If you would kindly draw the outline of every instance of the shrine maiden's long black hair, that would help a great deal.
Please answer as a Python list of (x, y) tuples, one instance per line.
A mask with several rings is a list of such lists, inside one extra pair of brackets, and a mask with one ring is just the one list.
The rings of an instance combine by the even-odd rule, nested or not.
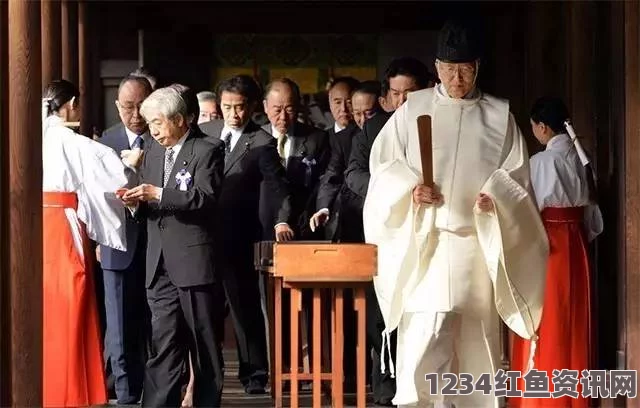
[[(535, 124), (543, 123), (549, 127), (557, 134), (568, 133), (566, 124), (569, 119), (569, 113), (567, 107), (560, 98), (548, 96), (543, 96), (535, 101), (530, 112), (530, 118)], [(589, 193), (589, 197), (592, 202), (597, 202), (597, 186), (595, 180), (594, 172), (590, 161), (585, 166)], [(572, 146), (576, 148), (575, 143), (580, 143), (576, 140)]]
[(43, 95), (43, 100), (47, 102), (45, 106), (48, 106), (46, 116), (50, 116), (51, 114), (56, 113), (68, 102), (75, 97), (74, 103), (77, 103), (80, 95), (77, 87), (72, 83), (66, 80), (61, 79), (52, 81), (46, 88)]
[(564, 126), (565, 121), (569, 119), (569, 115), (568, 110), (563, 101), (559, 98), (547, 96), (544, 96), (535, 101), (531, 110), (530, 116), (531, 120), (537, 124), (542, 123), (548, 126), (557, 134), (566, 133), (565, 124)]

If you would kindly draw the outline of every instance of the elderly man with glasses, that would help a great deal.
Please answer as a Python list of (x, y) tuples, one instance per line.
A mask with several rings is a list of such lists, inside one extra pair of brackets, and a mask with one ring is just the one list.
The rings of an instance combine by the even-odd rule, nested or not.
[[(397, 329), (397, 388), (393, 403), (400, 406), (434, 404), (438, 406), (475, 407), (498, 407), (497, 396), (488, 391), (494, 382), (494, 370), (500, 366), (500, 317), (519, 336), (535, 340), (541, 315), (548, 244), (536, 207), (529, 193), (528, 157), (525, 142), (506, 101), (481, 92), (476, 86), (480, 57), (479, 36), (467, 25), (460, 22), (447, 22), (438, 38), (436, 69), (442, 83), (435, 87), (409, 93), (406, 101), (385, 124), (372, 147), (370, 161), (371, 176), (363, 213), (366, 241), (378, 245), (379, 267), (374, 283), (386, 328), (382, 335), (388, 340), (390, 332)], [(418, 116), (431, 116), (430, 133), (428, 127), (419, 133)], [(432, 166), (433, 180), (422, 172)], [(432, 143), (421, 146), (422, 137)]]

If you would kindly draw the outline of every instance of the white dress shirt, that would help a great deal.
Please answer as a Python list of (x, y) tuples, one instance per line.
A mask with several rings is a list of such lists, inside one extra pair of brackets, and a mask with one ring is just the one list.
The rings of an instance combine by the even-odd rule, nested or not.
[(230, 131), (232, 135), (230, 143), (230, 151), (233, 151), (246, 126), (246, 123), (242, 128), (238, 129), (234, 129), (227, 126), (226, 125), (224, 126), (220, 136), (221, 140), (225, 141), (224, 140), (226, 136)]
[(149, 140), (150, 135), (148, 131), (144, 132), (143, 134), (139, 135), (134, 132), (130, 130), (125, 126), (125, 132), (129, 142), (130, 149), (133, 145), (138, 136), (142, 137), (144, 143), (146, 144)]
[(555, 136), (547, 142), (546, 149), (532, 156), (530, 160), (530, 166), (532, 185), (539, 210), (549, 207), (585, 207), (585, 225), (587, 229), (589, 242), (603, 231), (603, 222), (601, 213), (597, 204), (590, 202), (586, 169), (582, 164), (570, 138), (567, 134), (562, 133)]

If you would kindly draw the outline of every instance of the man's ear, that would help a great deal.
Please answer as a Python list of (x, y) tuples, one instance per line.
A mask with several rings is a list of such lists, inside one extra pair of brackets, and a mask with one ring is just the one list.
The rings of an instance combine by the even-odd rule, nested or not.
[(182, 127), (185, 126), (186, 120), (186, 118), (181, 114), (177, 114), (174, 120), (175, 120), (175, 122), (178, 127)]
[(263, 108), (266, 114), (267, 108), (267, 102), (265, 98), (263, 101)]

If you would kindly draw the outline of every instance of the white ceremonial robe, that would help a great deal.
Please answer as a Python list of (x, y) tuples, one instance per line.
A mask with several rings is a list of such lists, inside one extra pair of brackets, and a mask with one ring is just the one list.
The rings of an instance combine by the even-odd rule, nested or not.
[(113, 149), (76, 133), (63, 125), (62, 119), (55, 115), (47, 117), (43, 124), (43, 192), (73, 192), (77, 194), (78, 204), (77, 212), (72, 209), (64, 209), (72, 231), (75, 246), (79, 254), (84, 257), (80, 222), (85, 224), (87, 236), (99, 244), (126, 252), (125, 225), (125, 207), (115, 194), (116, 190), (127, 185), (127, 178), (124, 165)]
[[(447, 96), (440, 86), (409, 94), (407, 101), (388, 121), (373, 144), (370, 161), (371, 178), (363, 212), (366, 242), (378, 245), (378, 271), (374, 284), (387, 332), (398, 329), (397, 372), (397, 391), (393, 404), (427, 406), (434, 401), (450, 402), (441, 395), (430, 396), (424, 375), (431, 373), (472, 373), (476, 379), (483, 373), (494, 373), (498, 366), (500, 340), (499, 318), (523, 338), (534, 338), (541, 316), (548, 247), (545, 231), (529, 191), (528, 157), (525, 142), (509, 110), (508, 102), (479, 92), (472, 99), (454, 99)], [(432, 118), (433, 167), (434, 181), (444, 197), (441, 206), (414, 206), (411, 190), (422, 181), (417, 117), (428, 113)], [(457, 407), (497, 407), (497, 398), (477, 392), (472, 395), (451, 398)], [(493, 198), (494, 210), (483, 214), (475, 205), (476, 196), (482, 192)]]
[(533, 155), (530, 161), (532, 186), (539, 210), (549, 207), (585, 207), (584, 223), (588, 239), (590, 242), (603, 231), (603, 219), (598, 205), (590, 201), (588, 187), (587, 168), (583, 166), (569, 136), (565, 133), (554, 136), (547, 144), (545, 150)]

